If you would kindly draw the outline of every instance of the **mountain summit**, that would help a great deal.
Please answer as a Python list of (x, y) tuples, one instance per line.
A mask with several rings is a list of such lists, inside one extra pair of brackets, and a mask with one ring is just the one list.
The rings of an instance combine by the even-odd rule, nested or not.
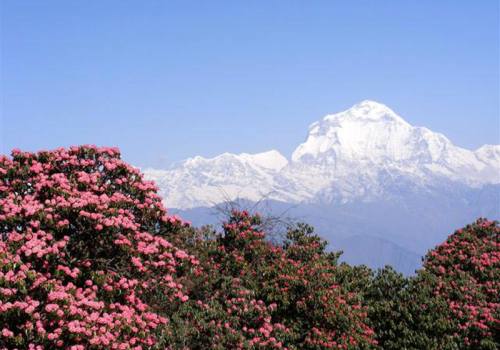
[(306, 140), (296, 148), (289, 160), (276, 150), (255, 154), (237, 154), (225, 153), (213, 158), (194, 157), (165, 170), (145, 169), (147, 179), (156, 181), (166, 205), (196, 223), (205, 223), (213, 217), (213, 205), (237, 199), (266, 203), (266, 211), (276, 210), (275, 215), (285, 212), (293, 217), (312, 223), (334, 248), (344, 250), (344, 258), (350, 263), (381, 267), (387, 264), (394, 265), (400, 272), (411, 273), (420, 265), (420, 257), (433, 245), (443, 240), (448, 232), (481, 216), (498, 218), (500, 213), (500, 145), (485, 145), (474, 151), (458, 147), (443, 135), (422, 127), (413, 126), (383, 104), (368, 100), (357, 104), (345, 111), (329, 115), (310, 125)]
[(372, 101), (364, 101), (341, 113), (327, 115), (321, 120), (312, 124), (309, 128), (309, 132), (306, 142), (300, 145), (292, 155), (292, 161), (300, 161), (304, 159), (322, 157), (327, 161), (334, 162), (340, 158), (373, 157), (388, 156), (396, 160), (404, 156), (400, 151), (401, 143), (405, 141), (412, 129), (410, 125), (385, 105)]
[(211, 206), (229, 200), (240, 198), (256, 201), (265, 198), (291, 203), (310, 202), (337, 202), (344, 203), (357, 199), (368, 201), (381, 197), (393, 195), (391, 188), (403, 182), (412, 187), (426, 190), (444, 182), (457, 183), (476, 188), (489, 184), (500, 184), (500, 145), (486, 145), (474, 151), (458, 147), (443, 135), (422, 127), (412, 126), (388, 107), (375, 101), (365, 100), (340, 113), (331, 114), (310, 125), (306, 140), (296, 148), (289, 161), (276, 150), (255, 154), (235, 154), (227, 153), (211, 158), (195, 157), (182, 162), (168, 170), (145, 169), (146, 176), (158, 183), (167, 206), (182, 209), (204, 206)]

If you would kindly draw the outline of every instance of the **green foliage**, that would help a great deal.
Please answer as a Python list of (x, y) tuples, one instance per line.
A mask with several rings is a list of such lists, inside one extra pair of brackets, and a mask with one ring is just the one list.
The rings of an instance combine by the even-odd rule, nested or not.
[(352, 266), (339, 262), (340, 252), (327, 252), (327, 243), (316, 234), (311, 226), (301, 223), (290, 226), (281, 241), (274, 241), (264, 220), (245, 211), (231, 211), (221, 233), (209, 226), (194, 228), (177, 217), (167, 215), (153, 184), (143, 181), (139, 172), (122, 161), (117, 150), (86, 146), (33, 154), (15, 151), (12, 159), (0, 156), (0, 349), (16, 348), (127, 349), (139, 346), (143, 349), (372, 349), (491, 350), (499, 348), (500, 290), (500, 230), (497, 223), (482, 219), (458, 231), (426, 255), (423, 268), (411, 277), (405, 277), (388, 266), (375, 272), (365, 266)]

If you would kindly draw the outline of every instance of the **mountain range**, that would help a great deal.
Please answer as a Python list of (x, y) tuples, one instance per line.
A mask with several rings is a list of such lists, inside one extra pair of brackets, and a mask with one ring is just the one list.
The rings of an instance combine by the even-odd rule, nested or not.
[(297, 147), (289, 159), (275, 150), (256, 154), (239, 154), (225, 153), (213, 158), (194, 157), (173, 165), (167, 170), (144, 169), (145, 177), (156, 182), (167, 207), (198, 224), (216, 221), (213, 207), (225, 202), (239, 200), (250, 206), (254, 203), (265, 203), (266, 209), (275, 215), (286, 212), (288, 216), (313, 224), (320, 235), (327, 239), (332, 249), (344, 250), (343, 259), (351, 263), (363, 263), (375, 268), (390, 264), (403, 273), (410, 274), (419, 267), (421, 255), (452, 233), (453, 229), (482, 216), (498, 220), (500, 211), (500, 145), (485, 145), (476, 150), (469, 150), (456, 146), (445, 136), (423, 127), (412, 126), (388, 107), (381, 103), (365, 100), (342, 112), (329, 115), (310, 125), (306, 140)]

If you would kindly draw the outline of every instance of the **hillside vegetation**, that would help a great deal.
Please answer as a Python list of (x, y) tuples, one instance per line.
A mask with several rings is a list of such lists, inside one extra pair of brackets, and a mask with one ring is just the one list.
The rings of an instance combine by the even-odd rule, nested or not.
[(306, 223), (291, 226), (279, 244), (268, 241), (260, 215), (239, 211), (231, 212), (220, 233), (210, 227), (197, 228), (166, 212), (154, 184), (143, 180), (139, 171), (122, 161), (117, 149), (83, 146), (31, 153), (14, 150), (11, 157), (0, 157), (0, 349), (364, 349), (498, 349), (500, 336), (500, 228), (496, 222), (481, 219), (459, 230), (425, 256), (423, 267), (414, 277), (406, 278), (389, 267), (378, 271), (338, 262), (340, 254), (325, 251), (326, 244)]

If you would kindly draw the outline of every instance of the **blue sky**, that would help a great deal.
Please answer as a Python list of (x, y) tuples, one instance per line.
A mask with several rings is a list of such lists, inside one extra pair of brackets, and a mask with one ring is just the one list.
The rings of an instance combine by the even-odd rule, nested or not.
[(3, 0), (1, 4), (1, 112), (0, 139), (1, 153), (9, 153), (12, 148), (35, 150), (85, 143), (119, 146), (126, 160), (140, 166), (162, 166), (193, 155), (213, 156), (223, 152), (257, 152), (275, 148), (288, 156), (305, 137), (308, 125), (326, 114), (342, 110), (364, 99), (373, 99), (387, 104), (411, 123), (444, 133), (457, 145), (473, 149), (485, 143), (500, 143), (499, 80), (499, 1), (271, 1), (25, 1)]

